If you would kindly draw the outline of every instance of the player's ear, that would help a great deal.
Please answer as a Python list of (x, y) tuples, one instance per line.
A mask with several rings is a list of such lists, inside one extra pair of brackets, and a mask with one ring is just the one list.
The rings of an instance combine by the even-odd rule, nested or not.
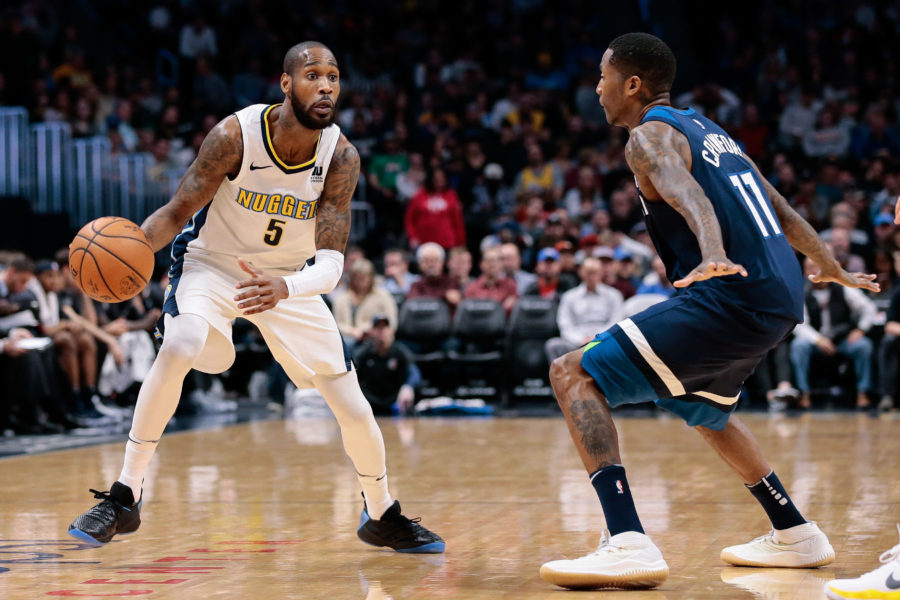
[(626, 84), (626, 93), (630, 96), (634, 96), (638, 94), (642, 88), (642, 80), (636, 75), (632, 75), (628, 80)]
[(283, 92), (283, 93), (287, 94), (291, 87), (291, 76), (286, 73), (282, 73), (280, 81), (280, 86)]

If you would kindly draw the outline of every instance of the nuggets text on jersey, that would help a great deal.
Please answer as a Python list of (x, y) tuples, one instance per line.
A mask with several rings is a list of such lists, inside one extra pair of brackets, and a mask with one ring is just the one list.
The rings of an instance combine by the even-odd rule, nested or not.
[(300, 199), (288, 194), (267, 194), (240, 188), (235, 201), (241, 206), (257, 213), (262, 213), (287, 217), (302, 220), (315, 218), (318, 204), (318, 198), (310, 201)]

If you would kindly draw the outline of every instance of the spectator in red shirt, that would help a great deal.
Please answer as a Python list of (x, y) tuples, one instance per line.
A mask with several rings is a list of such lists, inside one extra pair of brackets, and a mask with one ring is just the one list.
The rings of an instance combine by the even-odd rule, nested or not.
[(467, 245), (461, 204), (455, 191), (448, 187), (448, 180), (443, 168), (429, 170), (424, 187), (415, 194), (408, 205), (405, 216), (405, 228), (411, 247), (416, 248), (427, 242), (434, 242), (446, 249)]
[(483, 252), (480, 266), (482, 273), (480, 277), (468, 285), (465, 290), (465, 298), (489, 299), (494, 300), (501, 304), (509, 315), (516, 302), (518, 295), (516, 284), (514, 280), (502, 276), (502, 264), (500, 248), (495, 246), (487, 249)]
[(406, 298), (428, 297), (444, 299), (448, 304), (452, 312), (462, 299), (462, 295), (456, 278), (443, 272), (445, 257), (445, 251), (441, 246), (433, 242), (426, 242), (420, 246), (416, 254), (417, 260), (421, 273), (421, 278), (412, 285)]

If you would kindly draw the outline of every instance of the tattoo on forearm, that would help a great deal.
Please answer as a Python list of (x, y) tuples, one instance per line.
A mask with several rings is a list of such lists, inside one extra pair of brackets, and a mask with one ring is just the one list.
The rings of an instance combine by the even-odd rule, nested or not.
[(579, 433), (581, 443), (586, 453), (598, 463), (598, 468), (621, 463), (617, 448), (617, 434), (607, 408), (599, 405), (597, 399), (573, 399), (569, 407), (571, 422), (575, 431)]
[(684, 136), (665, 124), (651, 122), (633, 130), (625, 150), (626, 160), (635, 175), (648, 178), (665, 201), (681, 214), (696, 237), (703, 257), (717, 257), (724, 256), (721, 228), (713, 206), (699, 185), (688, 170), (682, 157), (690, 154), (688, 142)]
[(344, 253), (349, 236), (351, 221), (350, 203), (359, 178), (360, 162), (358, 152), (351, 144), (347, 143), (344, 147), (337, 150), (329, 167), (324, 189), (318, 204), (316, 231), (316, 249), (331, 249)]
[(230, 116), (212, 129), (205, 139), (195, 160), (187, 170), (171, 200), (148, 217), (142, 224), (142, 228), (156, 250), (168, 244), (194, 213), (212, 200), (219, 186), (226, 175), (237, 173), (240, 168), (243, 152), (242, 134), (236, 117)]

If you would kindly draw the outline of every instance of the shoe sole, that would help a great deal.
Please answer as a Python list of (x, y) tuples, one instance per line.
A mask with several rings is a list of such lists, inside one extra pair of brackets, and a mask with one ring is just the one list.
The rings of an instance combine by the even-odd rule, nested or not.
[(68, 534), (72, 537), (80, 541), (91, 545), (97, 547), (105, 546), (109, 543), (98, 540), (89, 534), (79, 529), (75, 528), (76, 529), (69, 529)]
[(655, 587), (663, 583), (669, 577), (669, 569), (634, 569), (618, 574), (590, 573), (576, 573), (557, 571), (545, 565), (541, 567), (540, 574), (545, 581), (564, 588), (576, 590), (595, 589), (643, 589)]
[(388, 545), (375, 543), (370, 542), (360, 537), (359, 540), (368, 545), (374, 547), (391, 549), (399, 553), (420, 554), (439, 554), (445, 552), (445, 542), (435, 542), (411, 548), (392, 548)]
[[(89, 534), (77, 528), (68, 530), (69, 535), (74, 538), (85, 543), (98, 547), (108, 545), (112, 538), (106, 542), (98, 540)], [(135, 533), (136, 531), (130, 532), (121, 532), (114, 535), (125, 536)]]
[(900, 600), (900, 591), (892, 592), (872, 589), (857, 591), (838, 591), (826, 586), (825, 591), (827, 597), (831, 600), (847, 600), (871, 598), (875, 599), (894, 600)]
[(835, 554), (833, 550), (822, 554), (808, 562), (790, 565), (769, 563), (746, 559), (739, 556), (723, 550), (720, 555), (721, 560), (727, 563), (737, 566), (779, 568), (811, 568), (828, 565), (835, 561)]

